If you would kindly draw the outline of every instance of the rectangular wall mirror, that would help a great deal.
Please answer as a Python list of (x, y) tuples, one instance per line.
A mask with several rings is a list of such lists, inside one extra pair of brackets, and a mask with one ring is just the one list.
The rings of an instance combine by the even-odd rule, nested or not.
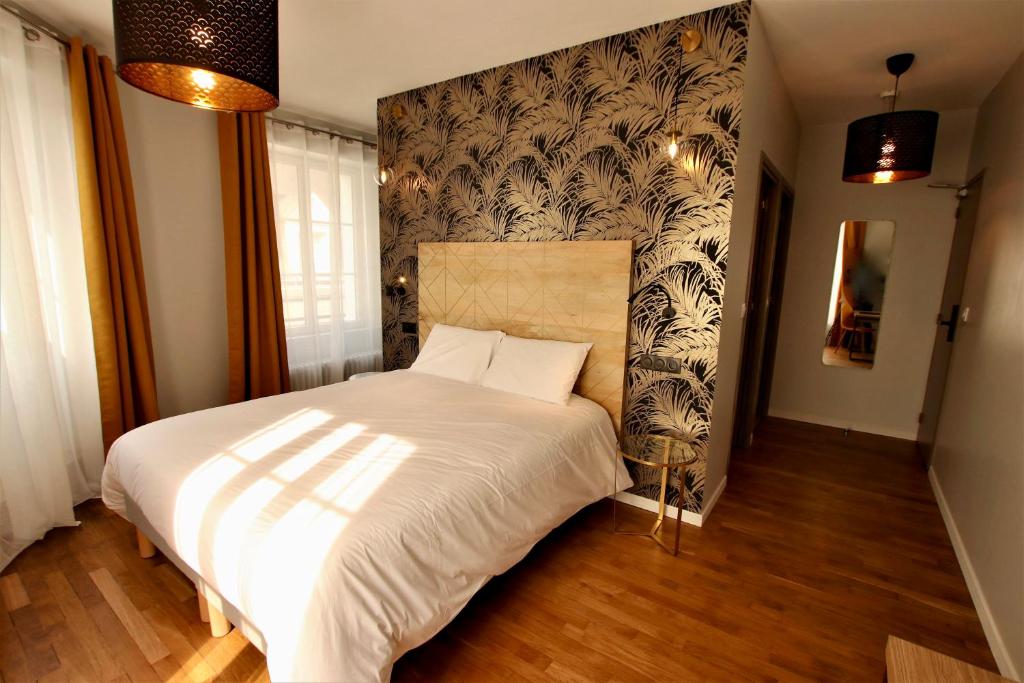
[(895, 226), (893, 221), (863, 220), (846, 220), (840, 227), (828, 313), (822, 361), (825, 365), (869, 369), (873, 366), (881, 329), (882, 306), (889, 269)]

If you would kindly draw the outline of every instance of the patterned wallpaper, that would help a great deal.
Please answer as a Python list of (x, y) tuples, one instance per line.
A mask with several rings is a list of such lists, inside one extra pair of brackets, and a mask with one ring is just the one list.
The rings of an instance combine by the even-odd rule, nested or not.
[[(694, 444), (702, 459), (687, 472), (685, 508), (699, 513), (703, 497), (704, 467), (714, 390), (740, 119), (749, 6), (744, 1), (380, 99), (377, 106), (380, 159), (396, 171), (396, 180), (380, 189), (381, 274), (385, 286), (402, 274), (410, 279), (404, 296), (385, 296), (382, 309), (385, 368), (408, 367), (417, 353), (417, 336), (402, 333), (400, 323), (417, 321), (417, 243), (422, 241), (635, 240), (634, 291), (656, 281), (670, 291), (678, 317), (663, 320), (664, 294), (653, 286), (643, 291), (633, 305), (624, 421), (628, 432), (677, 432)], [(684, 58), (677, 119), (672, 118), (681, 31), (693, 28), (703, 36), (701, 47)], [(681, 376), (640, 369), (636, 356), (644, 352), (681, 358)], [(665, 132), (674, 127), (687, 134), (686, 160), (671, 162), (664, 152)], [(656, 471), (634, 472), (637, 494), (656, 499), (660, 485)]]

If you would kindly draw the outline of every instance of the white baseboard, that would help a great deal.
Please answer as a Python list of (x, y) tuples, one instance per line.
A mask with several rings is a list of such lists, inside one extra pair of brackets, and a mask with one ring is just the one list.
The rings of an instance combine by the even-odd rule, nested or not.
[(1020, 680), (1008, 651), (995, 622), (988, 604), (955, 521), (949, 508), (934, 469), (929, 467), (928, 477), (957, 558), (988, 643), (995, 659), (1001, 675), (1014, 680)]
[[(710, 498), (705, 499), (702, 513), (696, 513), (683, 509), (681, 517), (682, 521), (693, 526), (701, 527), (713, 507), (724, 490), (726, 485), (727, 476), (721, 482)], [(652, 512), (658, 512), (658, 501), (643, 497), (624, 491), (616, 494), (615, 499), (620, 502)], [(674, 519), (677, 514), (677, 506), (666, 505), (665, 512), (666, 516)]]
[(916, 429), (912, 431), (858, 422), (784, 410), (769, 409), (769, 416), (773, 417), (850, 430), (914, 441), (917, 437)]
[(707, 520), (712, 510), (725, 489), (727, 481), (727, 475), (721, 481), (716, 489), (712, 493), (710, 497), (705, 497), (701, 514), (702, 522)]

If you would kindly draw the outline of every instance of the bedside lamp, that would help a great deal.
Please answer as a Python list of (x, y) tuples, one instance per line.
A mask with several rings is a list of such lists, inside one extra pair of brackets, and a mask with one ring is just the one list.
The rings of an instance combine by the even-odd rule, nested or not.
[(384, 290), (386, 295), (390, 297), (399, 296), (404, 296), (406, 293), (405, 285), (407, 284), (407, 279), (405, 275), (400, 275), (395, 279), (393, 283), (385, 286)]
[(646, 290), (655, 288), (661, 291), (664, 295), (667, 302), (665, 307), (661, 312), (661, 317), (665, 319), (671, 319), (676, 317), (677, 312), (672, 303), (671, 295), (664, 286), (657, 282), (651, 282), (634, 292), (628, 299), (628, 304), (632, 305), (637, 297)]

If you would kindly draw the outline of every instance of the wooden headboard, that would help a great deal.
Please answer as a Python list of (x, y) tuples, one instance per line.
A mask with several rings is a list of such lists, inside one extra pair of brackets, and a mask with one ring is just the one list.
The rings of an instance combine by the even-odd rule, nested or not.
[(574, 391), (606, 408), (618, 433), (621, 426), (633, 250), (631, 241), (570, 241), (562, 242), (419, 243), (418, 247), (418, 329), (421, 348), (435, 322), (477, 329), (499, 329), (513, 336), (593, 343)]

